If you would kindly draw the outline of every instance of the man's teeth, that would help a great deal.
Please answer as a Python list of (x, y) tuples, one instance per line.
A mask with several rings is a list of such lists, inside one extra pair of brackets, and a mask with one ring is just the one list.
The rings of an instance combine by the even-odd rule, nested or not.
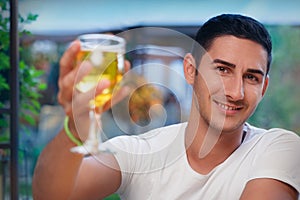
[(238, 108), (237, 107), (233, 107), (229, 106), (219, 103), (217, 104), (222, 108), (226, 110), (238, 110)]

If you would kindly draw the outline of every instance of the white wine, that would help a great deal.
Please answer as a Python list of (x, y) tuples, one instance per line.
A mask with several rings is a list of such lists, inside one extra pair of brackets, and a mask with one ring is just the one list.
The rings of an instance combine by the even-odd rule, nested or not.
[(77, 56), (77, 62), (81, 62), (84, 60), (88, 60), (92, 63), (93, 67), (90, 73), (82, 78), (82, 79), (76, 86), (77, 89), (82, 92), (86, 92), (90, 90), (96, 86), (100, 80), (106, 79), (110, 81), (110, 87), (104, 90), (100, 95), (96, 96), (94, 100), (90, 102), (96, 106), (96, 107), (100, 107), (104, 105), (111, 97), (113, 90), (115, 86), (118, 81), (120, 73), (118, 69), (118, 52), (105, 52), (97, 50), (92, 51), (88, 50), (81, 50)]

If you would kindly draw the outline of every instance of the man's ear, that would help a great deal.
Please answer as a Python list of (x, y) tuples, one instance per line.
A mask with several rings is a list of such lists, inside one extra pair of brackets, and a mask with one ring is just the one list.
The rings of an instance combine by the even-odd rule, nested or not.
[(189, 84), (193, 85), (196, 74), (197, 68), (196, 70), (196, 65), (194, 57), (193, 58), (192, 54), (189, 53), (185, 55), (183, 63), (184, 71), (184, 75), (187, 82)]
[(269, 81), (269, 75), (267, 75), (265, 79), (263, 87), (262, 96), (264, 96), (266, 91), (268, 87)]

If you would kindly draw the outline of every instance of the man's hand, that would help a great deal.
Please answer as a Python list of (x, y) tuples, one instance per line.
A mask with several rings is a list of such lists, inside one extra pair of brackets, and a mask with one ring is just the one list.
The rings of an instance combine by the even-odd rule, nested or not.
[[(80, 50), (80, 45), (79, 41), (74, 41), (71, 45), (65, 52), (62, 57), (60, 61), (59, 91), (58, 96), (58, 100), (64, 109), (65, 113), (69, 116), (69, 127), (74, 136), (81, 139), (83, 142), (86, 138), (88, 133), (89, 123), (89, 118), (88, 114), (89, 110), (89, 101), (102, 92), (105, 88), (109, 87), (110, 84), (108, 80), (104, 80), (100, 81), (96, 87), (87, 92), (83, 93), (77, 90), (75, 86), (86, 75), (90, 72), (92, 68), (92, 64), (88, 61), (84, 61), (81, 63), (76, 63), (76, 56)], [(128, 88), (124, 87), (119, 90), (113, 97), (113, 99), (106, 103), (102, 111), (108, 110), (112, 105), (117, 103), (125, 97), (129, 93)], [(125, 61), (125, 71), (128, 71), (130, 68), (130, 63), (127, 61)]]

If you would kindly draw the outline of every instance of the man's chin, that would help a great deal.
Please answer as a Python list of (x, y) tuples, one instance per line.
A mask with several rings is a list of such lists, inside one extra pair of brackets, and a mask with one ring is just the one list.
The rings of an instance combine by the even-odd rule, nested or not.
[(229, 134), (235, 132), (241, 128), (242, 126), (243, 128), (244, 122), (235, 123), (231, 123), (224, 121), (222, 124), (222, 121), (214, 121), (216, 122), (211, 121), (210, 124), (210, 129), (214, 130), (214, 132), (217, 132), (221, 134), (221, 133), (224, 134), (228, 133)]

